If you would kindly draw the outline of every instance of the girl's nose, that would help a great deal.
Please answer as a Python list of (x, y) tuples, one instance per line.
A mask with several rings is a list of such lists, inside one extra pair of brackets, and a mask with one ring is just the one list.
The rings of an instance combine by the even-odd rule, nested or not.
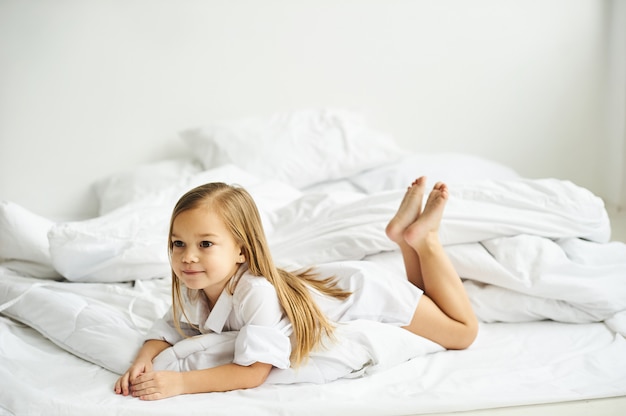
[(193, 251), (189, 249), (187, 249), (182, 253), (181, 260), (184, 263), (194, 263), (198, 261), (197, 257)]

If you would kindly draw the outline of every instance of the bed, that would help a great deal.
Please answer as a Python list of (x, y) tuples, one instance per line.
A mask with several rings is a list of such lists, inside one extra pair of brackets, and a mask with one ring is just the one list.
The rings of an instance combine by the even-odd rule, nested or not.
[[(363, 117), (342, 109), (306, 110), (220, 122), (182, 131), (179, 138), (189, 149), (189, 157), (159, 161), (102, 178), (93, 185), (100, 206), (97, 218), (55, 222), (11, 201), (1, 201), (0, 212), (0, 414), (139, 415), (199, 414), (404, 415), (474, 411), (587, 401), (612, 414), (624, 413), (626, 402), (626, 244), (611, 240), (610, 222), (602, 200), (586, 189), (566, 180), (524, 178), (508, 167), (473, 155), (444, 153), (431, 154), (402, 151), (387, 134), (371, 129)], [(168, 309), (170, 282), (166, 243), (168, 217), (176, 199), (192, 186), (218, 180), (245, 186), (257, 201), (276, 263), (287, 269), (320, 264), (332, 272), (337, 265), (377, 264), (389, 272), (380, 278), (404, 278), (400, 254), (384, 234), (385, 225), (396, 209), (408, 184), (418, 175), (427, 175), (430, 189), (434, 181), (445, 180), (452, 191), (439, 235), (463, 281), (481, 324), (478, 338), (468, 350), (449, 351), (405, 331), (364, 321), (348, 323), (338, 331), (339, 343), (345, 330), (362, 335), (361, 345), (347, 345), (367, 357), (359, 369), (328, 383), (265, 384), (255, 389), (181, 396), (151, 403), (113, 394), (113, 385), (118, 375), (128, 367), (152, 322)]]

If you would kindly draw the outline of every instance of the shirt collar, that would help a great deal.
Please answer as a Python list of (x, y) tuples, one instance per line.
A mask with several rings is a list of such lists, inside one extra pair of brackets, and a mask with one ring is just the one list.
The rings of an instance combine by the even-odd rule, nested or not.
[(239, 268), (235, 274), (227, 284), (209, 314), (208, 318), (203, 326), (205, 330), (209, 330), (219, 334), (222, 332), (233, 308), (233, 297), (226, 288), (231, 286), (236, 287), (239, 278), (248, 270), (247, 263), (243, 263)]
[(219, 334), (222, 332), (228, 318), (233, 308), (233, 302), (232, 295), (227, 290), (223, 290), (220, 296), (211, 311), (204, 325), (204, 328)]

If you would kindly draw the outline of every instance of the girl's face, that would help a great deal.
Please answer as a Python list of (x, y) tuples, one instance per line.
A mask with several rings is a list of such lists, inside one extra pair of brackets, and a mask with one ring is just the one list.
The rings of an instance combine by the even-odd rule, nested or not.
[(173, 221), (171, 240), (172, 247), (171, 264), (173, 271), (185, 286), (191, 289), (204, 290), (211, 304), (214, 305), (228, 281), (236, 272), (240, 264), (245, 261), (241, 248), (237, 243), (219, 216), (205, 206), (180, 213)]

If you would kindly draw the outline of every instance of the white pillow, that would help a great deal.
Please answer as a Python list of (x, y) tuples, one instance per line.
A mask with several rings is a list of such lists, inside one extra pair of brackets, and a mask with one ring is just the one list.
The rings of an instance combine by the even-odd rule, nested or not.
[(39, 278), (57, 279), (61, 276), (52, 268), (47, 234), (54, 224), (54, 222), (31, 212), (17, 204), (6, 201), (0, 201), (0, 263), (4, 266), (21, 274)]
[(171, 159), (158, 162), (147, 164), (111, 175), (101, 179), (94, 184), (94, 189), (99, 202), (99, 215), (102, 215), (130, 202), (137, 201), (150, 194), (180, 182), (201, 171), (201, 167), (198, 163), (188, 159)]
[(65, 350), (81, 358), (117, 373), (121, 374), (128, 369), (143, 341), (144, 330), (142, 323), (147, 320), (145, 315), (138, 313), (149, 308), (157, 313), (149, 317), (154, 319), (163, 308), (159, 307), (164, 298), (154, 291), (150, 292), (150, 297), (140, 291), (117, 285), (75, 285), (64, 282), (40, 282), (6, 273), (0, 281), (0, 289), (3, 299), (10, 299), (2, 313), (34, 329)]
[(454, 153), (435, 153), (431, 154), (416, 153), (405, 156), (397, 162), (363, 172), (347, 179), (364, 192), (371, 193), (395, 189), (405, 189), (418, 177), (424, 175), (428, 177), (429, 182), (443, 181), (449, 183), (454, 183), (481, 180), (508, 180), (521, 179), (520, 175), (511, 168), (497, 162), (471, 155)]
[(391, 137), (372, 130), (365, 123), (363, 117), (347, 111), (326, 109), (279, 113), (269, 117), (258, 117), (214, 123), (206, 127), (181, 132), (181, 136), (206, 169), (226, 163), (232, 163), (265, 179), (276, 179), (300, 189), (319, 182), (343, 178), (364, 170), (373, 168), (398, 159), (402, 153)]

